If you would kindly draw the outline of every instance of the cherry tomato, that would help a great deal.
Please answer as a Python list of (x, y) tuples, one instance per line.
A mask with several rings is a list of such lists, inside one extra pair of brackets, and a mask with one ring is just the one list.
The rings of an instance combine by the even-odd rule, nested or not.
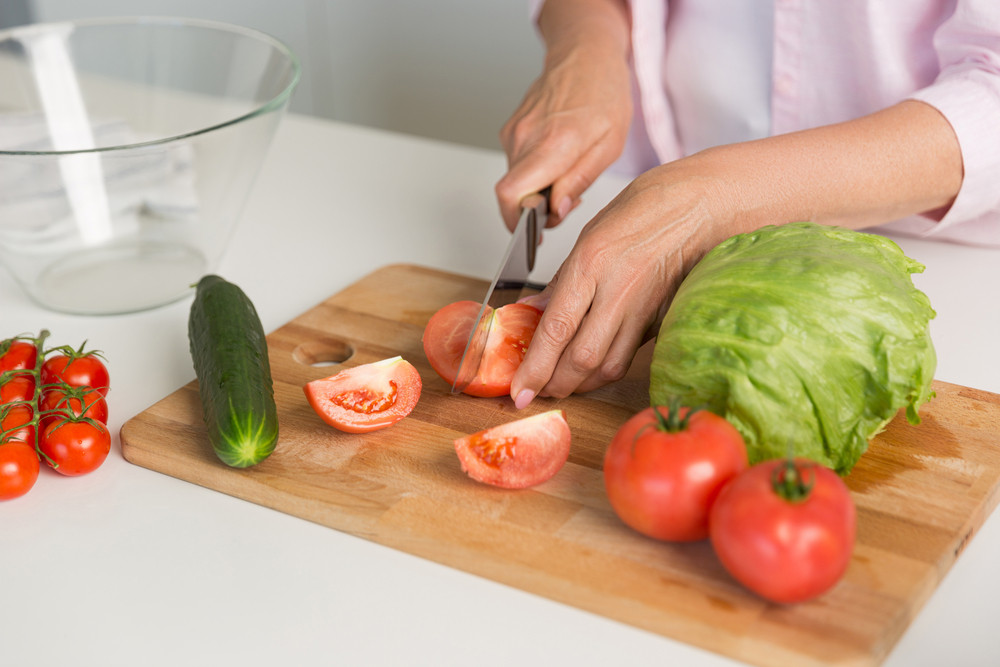
[(0, 342), (0, 372), (8, 370), (34, 369), (37, 361), (37, 347), (32, 343), (14, 339), (10, 339)]
[(411, 364), (400, 357), (396, 357), (350, 368), (335, 375), (308, 383), (304, 388), (309, 403), (319, 416), (329, 424), (342, 431), (358, 433), (372, 431), (392, 425), (408, 415), (418, 402), (422, 386), (418, 371)]
[[(511, 381), (524, 356), (541, 316), (541, 310), (525, 304), (516, 303), (486, 310), (488, 332), (486, 343), (478, 374), (463, 392), (477, 397), (496, 397), (509, 394)], [(449, 384), (454, 383), (466, 344), (479, 311), (480, 304), (470, 301), (460, 301), (445, 306), (430, 318), (423, 335), (423, 346), (429, 362), (435, 371)]]
[(17, 442), (11, 442), (4, 444), (0, 444), (0, 500), (9, 500), (26, 494), (34, 485), (37, 479), (40, 467), (39, 460), (33, 445)]
[(624, 423), (613, 438), (605, 454), (604, 467), (605, 488), (612, 507), (625, 524), (637, 531), (655, 539), (675, 541), (695, 541), (708, 537), (708, 516), (713, 502), (724, 484), (748, 466), (746, 449), (741, 434), (725, 419), (705, 410), (692, 411), (675, 405), (673, 409), (660, 406), (645, 408)]
[(563, 411), (557, 409), (513, 421), (454, 440), (455, 448), (463, 470), (472, 478), (480, 482), (500, 487), (515, 489), (531, 487), (550, 479), (559, 471), (568, 459), (571, 442), (571, 433)]
[(64, 419), (52, 421), (44, 427), (40, 440), (40, 450), (49, 460), (49, 465), (62, 475), (73, 476), (85, 474), (97, 469), (106, 459), (110, 451), (111, 437), (106, 427), (98, 422), (88, 421), (73, 421)]
[(44, 390), (38, 407), (44, 422), (65, 416), (67, 412), (77, 417), (88, 417), (106, 425), (108, 421), (108, 406), (107, 401), (99, 390), (89, 387), (71, 387), (64, 385), (53, 385)]
[(724, 487), (711, 510), (710, 521), (711, 542), (721, 562), (734, 578), (759, 595), (774, 602), (785, 603), (801, 602), (818, 596), (833, 587), (847, 570), (855, 541), (856, 511), (846, 484), (832, 470), (805, 459), (786, 460), (778, 459), (763, 462), (748, 469)]
[(48, 385), (58, 383), (65, 383), (74, 387), (81, 387), (88, 386), (98, 390), (102, 395), (106, 396), (109, 389), (109, 373), (105, 365), (95, 353), (88, 353), (78, 357), (75, 353), (71, 355), (59, 354), (49, 356), (42, 365), (41, 374), (41, 385)]
[(0, 405), (3, 405), (15, 402), (25, 402), (30, 401), (34, 398), (35, 392), (35, 381), (33, 376), (29, 374), (17, 374), (9, 376), (7, 380), (0, 386)]
[(8, 405), (0, 406), (0, 442), (11, 442), (18, 441), (34, 447), (35, 443), (36, 428), (31, 422), (34, 415), (33, 408), (29, 405), (21, 404), (19, 405)]

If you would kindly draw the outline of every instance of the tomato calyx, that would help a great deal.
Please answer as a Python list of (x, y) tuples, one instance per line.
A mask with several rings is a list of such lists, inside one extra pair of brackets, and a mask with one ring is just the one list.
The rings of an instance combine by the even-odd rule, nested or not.
[(816, 480), (815, 469), (815, 464), (810, 462), (806, 463), (790, 457), (783, 460), (781, 464), (776, 466), (772, 472), (771, 479), (771, 486), (775, 494), (788, 502), (793, 503), (803, 502), (810, 496)]

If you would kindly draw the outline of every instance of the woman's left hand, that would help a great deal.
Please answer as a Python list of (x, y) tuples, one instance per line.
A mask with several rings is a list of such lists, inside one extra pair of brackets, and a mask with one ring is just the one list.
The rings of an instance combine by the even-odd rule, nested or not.
[(573, 249), (546, 290), (530, 301), (545, 308), (527, 353), (512, 382), (512, 396), (520, 409), (537, 396), (565, 397), (574, 392), (588, 391), (624, 377), (639, 346), (655, 332), (668, 304), (684, 276), (708, 249), (727, 235), (710, 203), (717, 200), (706, 180), (677, 180), (672, 164), (654, 169), (636, 179), (583, 229)]

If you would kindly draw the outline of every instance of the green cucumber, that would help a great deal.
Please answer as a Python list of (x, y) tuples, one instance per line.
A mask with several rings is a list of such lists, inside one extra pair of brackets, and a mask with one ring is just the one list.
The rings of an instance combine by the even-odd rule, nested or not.
[(260, 463), (272, 453), (278, 440), (278, 422), (265, 335), (255, 308), (250, 300), (239, 287), (215, 275), (205, 275), (198, 283), (189, 318), (189, 339), (191, 353), (198, 381), (204, 419), (213, 449), (221, 461), (232, 467), (243, 468)]

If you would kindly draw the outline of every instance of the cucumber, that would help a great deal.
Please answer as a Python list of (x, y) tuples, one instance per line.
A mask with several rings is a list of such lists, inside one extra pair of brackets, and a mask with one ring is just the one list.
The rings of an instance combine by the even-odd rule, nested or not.
[(192, 358), (198, 381), (204, 419), (213, 449), (220, 460), (231, 467), (242, 468), (258, 464), (272, 453), (278, 440), (278, 420), (264, 331), (252, 302), (239, 287), (215, 275), (205, 275), (198, 283), (189, 318), (189, 339)]

